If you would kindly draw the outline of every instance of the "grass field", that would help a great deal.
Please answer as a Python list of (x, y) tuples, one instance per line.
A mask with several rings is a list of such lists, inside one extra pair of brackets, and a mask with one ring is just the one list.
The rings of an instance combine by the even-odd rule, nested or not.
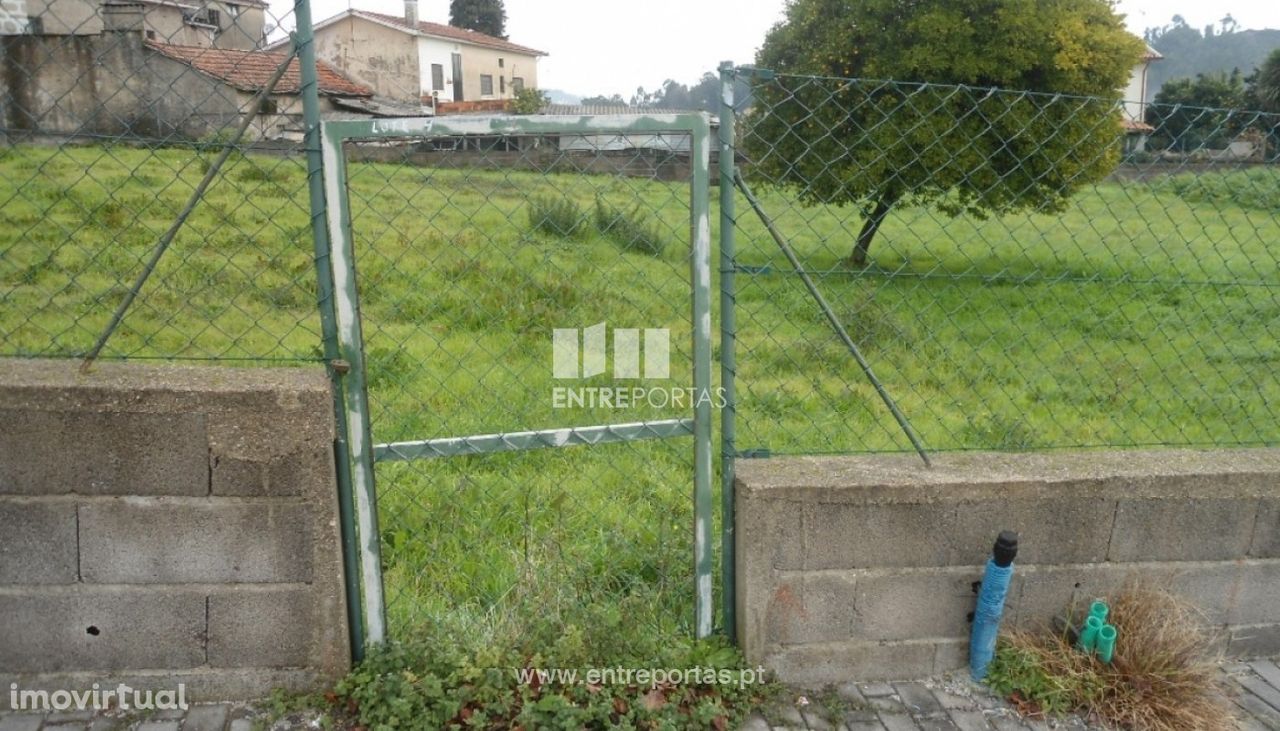
[[(892, 213), (873, 248), (871, 268), (848, 272), (842, 264), (860, 222), (855, 212), (800, 208), (774, 190), (761, 198), (927, 445), (935, 449), (1016, 449), (1111, 445), (1280, 443), (1280, 170), (1254, 171), (1102, 186), (1078, 194), (1065, 214), (950, 219), (915, 208)], [(352, 164), (351, 192), (376, 442), (681, 415), (677, 409), (552, 409), (551, 328), (595, 325), (671, 328), (673, 385), (689, 385), (688, 186), (608, 177), (432, 170), (389, 164)], [(611, 660), (651, 653), (653, 640), (686, 633), (692, 612), (690, 442), (668, 441), (378, 466), (387, 590), (393, 629), (536, 647), (553, 642), (570, 655)], [(149, 250), (204, 171), (207, 156), (185, 150), (0, 148), (0, 355), (64, 355), (87, 350)], [(286, 364), (315, 361), (320, 350), (304, 170), (297, 159), (240, 156), (200, 206), (107, 350), (112, 357), (234, 358)], [(738, 201), (739, 447), (780, 453), (902, 450), (909, 446), (752, 213)], [(597, 199), (631, 210), (668, 240), (661, 255), (631, 252), (589, 229), (574, 238), (538, 232), (530, 224), (527, 205), (537, 195), (572, 199), (588, 217)], [(610, 386), (607, 374), (581, 383)]]

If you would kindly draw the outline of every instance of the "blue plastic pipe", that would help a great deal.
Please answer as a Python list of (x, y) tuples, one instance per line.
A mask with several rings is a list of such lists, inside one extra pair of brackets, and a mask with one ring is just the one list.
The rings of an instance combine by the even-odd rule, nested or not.
[(977, 601), (971, 636), (970, 655), (970, 666), (972, 678), (978, 682), (984, 679), (989, 665), (994, 655), (997, 637), (1013, 569), (1013, 562), (1017, 552), (1017, 533), (1010, 531), (1002, 531), (995, 544), (992, 555), (987, 562)]

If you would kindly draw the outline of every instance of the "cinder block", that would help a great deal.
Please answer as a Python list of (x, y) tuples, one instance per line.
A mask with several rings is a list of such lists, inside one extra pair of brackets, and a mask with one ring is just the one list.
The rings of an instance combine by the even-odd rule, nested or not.
[(73, 671), (190, 668), (204, 664), (205, 597), (202, 592), (178, 590), (143, 590), (133, 591), (105, 590), (72, 594), (39, 592), (0, 595), (0, 649), (0, 671), (22, 673)]
[(0, 464), (0, 494), (173, 495), (203, 495), (208, 493), (208, 445), (204, 413), (167, 414), (124, 412), (14, 410), (0, 410)]
[(225, 456), (210, 455), (210, 494), (222, 496), (263, 496), (268, 494), (267, 483), (267, 463)]
[(981, 571), (976, 567), (970, 570), (954, 569), (932, 571), (875, 573), (857, 578), (853, 638), (876, 641), (933, 638), (963, 638), (968, 636), (969, 628), (968, 614), (973, 611), (976, 599), (972, 584), (981, 579)]
[(81, 574), (86, 583), (310, 582), (312, 574), (312, 530), (310, 509), (303, 504), (173, 504), (133, 500), (80, 506)]
[(1251, 495), (1237, 498), (1121, 499), (1116, 510), (1115, 526), (1108, 557), (1111, 561), (1210, 561), (1243, 558), (1248, 555), (1252, 541), (1257, 502)]
[(288, 454), (270, 457), (264, 461), (242, 459), (226, 456), (212, 456), (212, 493), (216, 495), (237, 496), (273, 496), (277, 497), (310, 495), (319, 490), (327, 490), (335, 482), (332, 443), (325, 443)]
[(1065, 566), (1024, 565), (1018, 563), (1008, 599), (1006, 618), (1021, 626), (1029, 628), (1048, 628), (1055, 616), (1070, 609), (1083, 611), (1094, 598), (1106, 596), (1122, 585), (1133, 569), (1128, 566), (1109, 564), (1093, 564)]
[(1280, 656), (1280, 624), (1256, 625), (1237, 626), (1230, 629), (1227, 650), (1227, 656), (1235, 658), (1274, 657)]
[(934, 665), (935, 643), (931, 641), (918, 642), (851, 642), (787, 646), (768, 656), (764, 662), (765, 666), (773, 670), (779, 680), (789, 685), (812, 688), (843, 682), (853, 678), (861, 680), (902, 680), (915, 679), (930, 676)]
[(1082, 563), (1104, 560), (1111, 535), (1112, 503), (1106, 502), (1101, 510), (1096, 499), (1067, 497), (1032, 500), (958, 501), (936, 498), (923, 502), (848, 504), (809, 504), (805, 506), (805, 569), (829, 569), (897, 567), (966, 566), (984, 561), (1000, 530), (1018, 530), (1023, 548), (1018, 560), (1028, 562)]
[(1250, 556), (1254, 558), (1280, 558), (1280, 499), (1266, 498), (1259, 501), (1258, 510), (1254, 528), (1252, 545), (1250, 551)]
[(1232, 610), (1227, 617), (1227, 623), (1233, 625), (1247, 625), (1280, 623), (1280, 561), (1246, 561), (1240, 568), (1239, 591)]
[(768, 632), (767, 641), (771, 643), (790, 644), (847, 640), (851, 638), (854, 618), (855, 578), (852, 574), (821, 573), (805, 575), (793, 574), (792, 580), (783, 580), (775, 590), (767, 611), (766, 627)]
[(315, 623), (311, 593), (304, 589), (237, 591), (211, 594), (209, 600), (208, 661), (214, 667), (305, 667), (311, 658), (312, 633)]
[(967, 638), (962, 640), (940, 640), (934, 649), (933, 660), (933, 674), (937, 675), (969, 667), (969, 641)]
[(0, 584), (69, 584), (77, 581), (77, 542), (75, 505), (70, 503), (25, 502), (0, 502)]
[(787, 501), (739, 497), (737, 501), (735, 515), (737, 523), (736, 536), (752, 536), (753, 540), (739, 539), (739, 553), (753, 557), (748, 569), (754, 569), (761, 563), (766, 570), (790, 570), (802, 568), (803, 556), (800, 543), (801, 531), (801, 504)]

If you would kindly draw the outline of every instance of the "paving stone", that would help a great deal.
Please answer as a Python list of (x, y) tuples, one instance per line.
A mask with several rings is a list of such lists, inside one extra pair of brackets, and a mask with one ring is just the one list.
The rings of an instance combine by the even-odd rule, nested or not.
[(135, 731), (179, 731), (180, 723), (178, 720), (152, 720), (139, 723)]
[(88, 722), (92, 720), (94, 715), (94, 711), (86, 709), (85, 710), (63, 711), (49, 713), (45, 720), (46, 725), (80, 721)]
[(1257, 696), (1247, 693), (1242, 693), (1235, 699), (1235, 703), (1242, 709), (1244, 717), (1251, 718), (1266, 728), (1271, 728), (1272, 731), (1280, 731), (1280, 713), (1276, 713), (1276, 709), (1258, 700)]
[(958, 726), (949, 718), (945, 716), (939, 717), (929, 717), (916, 719), (919, 728), (923, 731), (958, 731)]
[(874, 715), (871, 719), (854, 721), (846, 720), (845, 727), (849, 731), (885, 731), (885, 728)]
[(87, 731), (90, 725), (87, 720), (79, 721), (69, 721), (60, 723), (52, 724), (46, 720), (45, 724), (41, 727), (41, 731)]
[(770, 731), (770, 725), (760, 713), (752, 713), (740, 728), (740, 731)]
[(912, 715), (921, 716), (928, 716), (944, 713), (944, 708), (929, 688), (920, 682), (906, 682), (904, 683), (895, 683), (894, 686), (907, 709)]
[(249, 720), (243, 718), (232, 720), (228, 731), (252, 731), (253, 723)]
[(90, 731), (122, 731), (127, 727), (127, 723), (122, 719), (114, 717), (104, 716), (96, 717), (90, 727)]
[(1274, 688), (1280, 690), (1280, 668), (1273, 661), (1267, 660), (1263, 660), (1250, 663), (1249, 666), (1257, 675), (1261, 677), (1270, 685)]
[(220, 704), (218, 705), (200, 705), (194, 706), (188, 711), (183, 726), (183, 731), (223, 731), (229, 714), (229, 706)]
[(802, 729), (806, 728), (806, 724), (800, 712), (795, 706), (788, 703), (781, 703), (764, 712), (766, 717), (777, 726), (788, 727), (792, 727)]
[(1262, 723), (1263, 725), (1280, 731), (1280, 713), (1250, 693), (1242, 692), (1234, 700), (1239, 707), (1249, 716)]
[(866, 706), (855, 710), (850, 710), (845, 713), (843, 719), (844, 725), (850, 729), (883, 728), (879, 720), (878, 715), (874, 710)]
[(836, 687), (836, 692), (839, 697), (850, 704), (862, 707), (866, 705), (866, 698), (858, 688), (856, 683), (851, 681), (841, 684)]
[(0, 715), (0, 731), (38, 731), (44, 717), (40, 714), (25, 714), (10, 714)]
[(816, 708), (812, 705), (800, 709), (806, 727), (811, 731), (834, 731), (833, 725), (826, 719), (824, 710), (820, 707)]
[(945, 688), (934, 688), (933, 693), (941, 705), (948, 710), (973, 710), (977, 707), (977, 703), (972, 697), (951, 692)]
[(920, 728), (912, 718), (904, 713), (884, 713), (879, 716), (881, 722), (888, 731), (919, 731)]
[(1001, 716), (995, 716), (988, 719), (991, 727), (997, 731), (1026, 731), (1026, 727), (1019, 721), (1012, 718)]
[(1239, 679), (1239, 684), (1270, 706), (1278, 713), (1280, 713), (1280, 689), (1275, 688), (1259, 677), (1247, 677)]
[(877, 697), (894, 695), (896, 692), (891, 684), (880, 682), (873, 682), (869, 683), (861, 683), (857, 685), (865, 697)]
[(963, 710), (952, 708), (948, 712), (951, 719), (961, 731), (987, 731), (991, 728), (987, 721), (986, 715), (980, 711), (972, 710)]

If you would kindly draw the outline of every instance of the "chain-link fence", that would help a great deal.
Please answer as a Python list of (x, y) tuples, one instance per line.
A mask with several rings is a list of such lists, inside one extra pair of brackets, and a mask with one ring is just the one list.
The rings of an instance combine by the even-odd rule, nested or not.
[[(735, 452), (741, 455), (910, 451), (909, 430), (895, 421), (885, 401), (893, 401), (928, 450), (1174, 445), (1260, 445), (1280, 441), (1280, 156), (1280, 116), (1248, 111), (1188, 108), (970, 87), (779, 75), (744, 68), (730, 74), (753, 79), (751, 99), (738, 101), (736, 158), (743, 180), (734, 204), (737, 399)], [(830, 309), (825, 313), (799, 275), (806, 273)], [(883, 384), (884, 399), (856, 358)]]
[(295, 24), (295, 15), (257, 0), (199, 3), (115, 3), (20, 0), (4, 3), (0, 20), (0, 172), (0, 355), (80, 357), (93, 353), (100, 340), (102, 357), (277, 361), (318, 361), (320, 340), (305, 159), (302, 89), (306, 76), (285, 33)]

